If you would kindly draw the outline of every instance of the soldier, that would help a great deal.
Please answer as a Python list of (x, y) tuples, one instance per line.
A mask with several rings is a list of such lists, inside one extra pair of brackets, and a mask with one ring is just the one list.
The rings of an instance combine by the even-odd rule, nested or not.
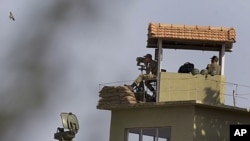
[(211, 64), (208, 64), (206, 69), (208, 70), (208, 74), (215, 75), (220, 75), (221, 73), (221, 68), (219, 64), (218, 65), (218, 60), (219, 60), (217, 56), (212, 56), (214, 57), (210, 58), (211, 60)]
[(148, 89), (153, 92), (154, 97), (155, 95), (155, 90), (150, 83), (156, 80), (157, 76), (157, 62), (154, 60), (152, 60), (152, 55), (150, 54), (146, 54), (144, 57), (144, 61), (143, 61), (145, 65), (146, 69), (146, 73), (144, 74), (139, 75), (134, 82), (130, 85), (125, 85), (128, 86), (132, 89), (135, 87), (137, 87), (141, 81), (145, 80), (145, 84)]

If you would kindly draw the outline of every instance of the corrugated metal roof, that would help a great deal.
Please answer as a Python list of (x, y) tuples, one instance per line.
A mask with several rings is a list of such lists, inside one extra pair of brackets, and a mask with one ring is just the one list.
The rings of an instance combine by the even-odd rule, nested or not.
[(161, 39), (163, 43), (163, 48), (178, 49), (184, 49), (201, 50), (220, 51), (223, 44), (225, 44), (226, 48), (226, 51), (232, 51), (233, 43), (237, 42), (236, 41), (236, 32), (234, 28), (215, 27), (209, 26), (202, 26), (194, 25), (196, 26), (184, 25), (165, 24), (157, 23), (150, 23), (148, 29), (148, 34), (147, 47), (150, 48), (157, 48), (158, 40), (159, 39)]

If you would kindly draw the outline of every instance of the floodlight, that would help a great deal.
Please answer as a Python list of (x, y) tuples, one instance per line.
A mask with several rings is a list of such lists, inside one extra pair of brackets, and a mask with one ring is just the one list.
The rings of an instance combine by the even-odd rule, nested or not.
[[(75, 137), (75, 133), (76, 135), (79, 129), (79, 126), (77, 118), (74, 114), (70, 113), (62, 113), (60, 114), (61, 116), (63, 127), (64, 128), (59, 128), (58, 126), (57, 133), (54, 134), (54, 138), (60, 141), (73, 141), (71, 140)], [(64, 131), (64, 129), (68, 129), (68, 131)]]
[(77, 118), (74, 114), (70, 113), (61, 113), (61, 117), (63, 126), (65, 129), (69, 129), (71, 131), (75, 132), (75, 134), (78, 132), (79, 126)]

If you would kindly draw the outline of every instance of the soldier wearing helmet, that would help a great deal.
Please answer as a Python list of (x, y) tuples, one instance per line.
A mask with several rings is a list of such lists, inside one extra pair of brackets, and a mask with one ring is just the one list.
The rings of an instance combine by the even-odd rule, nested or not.
[(210, 58), (211, 60), (211, 64), (208, 64), (206, 69), (208, 70), (208, 74), (215, 75), (220, 75), (221, 73), (221, 68), (219, 64), (218, 65), (219, 58), (216, 56), (212, 56), (214, 57)]

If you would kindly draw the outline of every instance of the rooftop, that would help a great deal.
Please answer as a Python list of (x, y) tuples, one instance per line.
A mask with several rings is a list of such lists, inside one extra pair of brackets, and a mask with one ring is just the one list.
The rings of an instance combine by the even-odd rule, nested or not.
[(158, 40), (159, 39), (163, 40), (162, 41), (162, 48), (175, 49), (184, 49), (197, 50), (216, 51), (220, 51), (223, 44), (225, 45), (225, 51), (230, 52), (232, 51), (233, 45), (236, 41), (236, 33), (234, 28), (217, 27), (207, 26), (202, 26), (194, 25), (196, 26), (188, 25), (182, 25), (168, 24), (154, 23), (150, 23), (148, 27), (148, 34), (147, 47), (150, 48), (157, 48)]
[(158, 102), (159, 103), (151, 102), (144, 103), (128, 104), (111, 104), (101, 105), (97, 105), (97, 109), (106, 110), (114, 110), (125, 109), (142, 108), (158, 108), (163, 107), (188, 106), (197, 106), (210, 108), (221, 109), (229, 111), (234, 111), (244, 113), (250, 113), (250, 110), (245, 108), (236, 107), (228, 105), (220, 104), (210, 104), (202, 103), (198, 101), (194, 100), (189, 100), (185, 101), (176, 101)]

